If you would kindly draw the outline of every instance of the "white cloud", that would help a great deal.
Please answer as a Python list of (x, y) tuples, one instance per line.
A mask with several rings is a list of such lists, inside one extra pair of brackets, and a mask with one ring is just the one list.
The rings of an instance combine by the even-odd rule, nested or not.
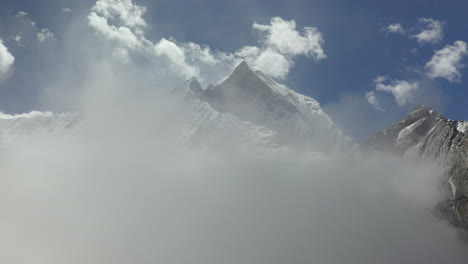
[(194, 67), (187, 64), (185, 55), (184, 50), (177, 45), (177, 44), (172, 41), (163, 38), (154, 46), (155, 54), (159, 56), (164, 55), (168, 58), (171, 63), (172, 68), (177, 71), (182, 70), (182, 71), (186, 77), (193, 76), (198, 76), (198, 70)]
[(236, 52), (235, 55), (242, 58), (247, 58), (258, 57), (260, 50), (258, 47), (254, 46), (245, 46)]
[(139, 38), (134, 34), (130, 28), (126, 27), (117, 27), (113, 25), (109, 25), (107, 19), (92, 12), (88, 17), (89, 25), (102, 35), (108, 39), (113, 41), (117, 41), (120, 44), (128, 48), (133, 49), (141, 46), (141, 42)]
[(396, 101), (399, 106), (402, 106), (407, 104), (413, 102), (414, 98), (413, 99), (413, 94), (419, 87), (419, 82), (411, 82), (399, 80), (391, 80), (386, 77), (380, 76), (374, 80), (375, 86), (377, 91), (380, 91), (390, 93), (394, 96)]
[(21, 36), (19, 35), (15, 35), (17, 36), (12, 37), (16, 42), (20, 42), (21, 40)]
[(268, 75), (273, 77), (282, 79), (286, 77), (289, 72), (289, 69), (294, 65), (291, 61), (283, 55), (270, 48), (268, 48), (260, 53), (259, 56), (254, 58), (250, 62), (248, 57), (247, 61), (254, 69), (259, 70)]
[(418, 21), (419, 23), (423, 28), (421, 32), (411, 37), (418, 39), (417, 40), (420, 44), (427, 43), (438, 43), (442, 40), (444, 36), (444, 32), (445, 22), (443, 22), (430, 18), (420, 18)]
[(92, 8), (92, 10), (88, 16), (88, 22), (90, 26), (103, 36), (112, 41), (117, 41), (120, 45), (133, 50), (139, 47), (142, 47), (146, 40), (143, 35), (143, 28), (147, 25), (142, 16), (143, 16), (147, 8), (135, 4), (130, 0), (98, 0)]
[(46, 28), (42, 28), (40, 32), (37, 33), (37, 38), (40, 43), (42, 43), (48, 39), (51, 38), (55, 37), (54, 36), (53, 32)]
[(369, 104), (371, 104), (375, 109), (380, 111), (384, 111), (384, 110), (381, 106), (376, 94), (375, 91), (370, 91), (365, 94), (365, 97)]
[(300, 55), (310, 57), (316, 60), (324, 59), (327, 57), (323, 48), (324, 42), (322, 34), (316, 28), (310, 27), (305, 27), (301, 32), (296, 29), (297, 26), (294, 20), (287, 21), (279, 17), (273, 17), (268, 25), (254, 23), (252, 28), (261, 34), (260, 47), (252, 46), (247, 46), (240, 49), (234, 55), (247, 61), (253, 69), (261, 71), (274, 78), (282, 79), (286, 78), (290, 70), (294, 65), (294, 61), (295, 57)]
[[(165, 38), (155, 43), (146, 39), (143, 30), (148, 25), (143, 17), (147, 8), (137, 5), (132, 0), (98, 0), (88, 16), (88, 23), (95, 31), (109, 40), (114, 41), (118, 44), (113, 53), (119, 59), (127, 62), (130, 55), (129, 50), (134, 51), (147, 52), (157, 56), (163, 56), (169, 59), (170, 67), (174, 73), (184, 77), (190, 77), (194, 76), (209, 81), (220, 81), (216, 74), (225, 75), (235, 67), (241, 60), (245, 60), (256, 70), (260, 70), (274, 78), (285, 78), (293, 64), (295, 57), (301, 55), (313, 58), (317, 60), (326, 58), (323, 48), (324, 41), (322, 35), (316, 28), (306, 27), (300, 32), (296, 30), (296, 24), (294, 20), (288, 21), (278, 17), (272, 18), (270, 25), (253, 24), (253, 28), (261, 34), (260, 46), (246, 46), (233, 53), (227, 53), (219, 51), (213, 51), (210, 47), (191, 42), (181, 43), (171, 38)], [(122, 49), (128, 49), (125, 53)]]
[(468, 54), (467, 43), (463, 41), (457, 41), (452, 45), (447, 45), (440, 50), (436, 51), (431, 60), (424, 66), (427, 71), (427, 75), (432, 79), (439, 78), (444, 78), (451, 82), (461, 82), (461, 75), (460, 70), (465, 66), (462, 63), (463, 58)]
[[(181, 43), (172, 38), (168, 40), (164, 39), (154, 45), (155, 54), (158, 56), (164, 55), (170, 58), (172, 71), (186, 78), (195, 77), (199, 78), (201, 82), (215, 83), (219, 81), (221, 77), (225, 77), (242, 59), (233, 54), (219, 51), (213, 51), (210, 47), (200, 45), (196, 43), (190, 42)], [(168, 54), (171, 50), (174, 54)]]
[(257, 47), (253, 46), (247, 46), (242, 48), (238, 51), (235, 54), (245, 60), (253, 69), (262, 71), (264, 73), (272, 77), (279, 78), (281, 79), (286, 77), (288, 73), (290, 68), (293, 66), (293, 62), (286, 56), (271, 48), (261, 49)]
[(44, 117), (48, 117), (53, 116), (53, 113), (52, 112), (48, 112), (32, 111), (33, 112), (18, 114), (13, 114), (15, 115), (10, 114), (6, 114), (2, 112), (0, 112), (0, 120), (12, 120), (24, 118)]
[(16, 15), (17, 18), (24, 17), (30, 15), (28, 13), (23, 11), (19, 11)]
[[(196, 73), (203, 74), (206, 68), (216, 72), (218, 67), (223, 69), (222, 74), (225, 74), (225, 69), (231, 69), (242, 60), (246, 60), (254, 70), (259, 70), (272, 77), (282, 79), (286, 77), (289, 72), (290, 68), (294, 65), (293, 61), (296, 56), (303, 55), (317, 59), (324, 59), (326, 56), (322, 48), (323, 42), (322, 35), (315, 28), (305, 27), (303, 34), (296, 30), (296, 24), (294, 20), (286, 21), (278, 17), (271, 19), (271, 25), (265, 25), (253, 24), (253, 28), (262, 33), (262, 37), (260, 41), (261, 46), (246, 46), (231, 54), (217, 51), (215, 52), (208, 47), (204, 47), (194, 43), (178, 43), (174, 40), (167, 41), (165, 38), (155, 45), (156, 55), (165, 54), (172, 63), (172, 67), (187, 76)], [(174, 54), (169, 54), (170, 49)]]
[(1, 38), (0, 40), (0, 78), (3, 78), (9, 71), (13, 65), (15, 60), (14, 56), (9, 52), (7, 47), (3, 44), (3, 40)]
[(146, 11), (146, 7), (137, 5), (131, 0), (98, 0), (95, 4), (92, 9), (93, 12), (103, 17), (107, 20), (118, 20), (121, 25), (134, 29), (143, 27), (147, 25), (143, 17), (143, 16)]
[(130, 56), (128, 50), (124, 48), (116, 48), (115, 50), (114, 48), (113, 54), (112, 52), (114, 58), (123, 63), (128, 63), (130, 60)]
[(276, 49), (280, 53), (284, 55), (303, 55), (311, 57), (318, 60), (327, 58), (323, 48), (324, 41), (321, 33), (316, 28), (310, 27), (305, 27), (302, 33), (296, 30), (296, 22), (293, 20), (288, 21), (279, 17), (275, 17), (271, 19), (270, 25), (265, 25), (254, 23), (253, 28), (258, 31), (265, 34), (264, 44), (268, 46), (268, 48)]
[(190, 42), (188, 43), (183, 44), (184, 53), (188, 56), (188, 58), (196, 59), (203, 63), (211, 65), (217, 64), (218, 60), (209, 47), (202, 47), (196, 43)]
[(398, 23), (393, 23), (395, 24), (391, 24), (381, 30), (391, 33), (404, 34), (405, 32), (405, 30), (402, 25)]
[(62, 12), (66, 13), (70, 13), (73, 11), (71, 10), (73, 9), (64, 7), (63, 9), (62, 7)]

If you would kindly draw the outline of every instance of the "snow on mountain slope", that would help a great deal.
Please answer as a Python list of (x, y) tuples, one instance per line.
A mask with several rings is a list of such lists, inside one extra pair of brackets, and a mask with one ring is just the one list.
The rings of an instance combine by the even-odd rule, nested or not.
[(277, 132), (280, 143), (298, 149), (309, 151), (331, 151), (350, 142), (324, 112), (317, 101), (311, 98), (300, 94), (260, 72), (253, 72), (244, 61), (233, 72), (231, 76), (219, 85), (208, 87), (203, 93), (200, 99), (207, 102), (217, 111), (236, 115), (239, 119), (263, 126)]
[[(195, 97), (190, 97), (189, 101), (191, 114), (189, 121), (182, 131), (180, 138), (180, 142), (192, 146), (203, 147), (212, 146), (223, 147), (221, 146), (230, 147), (239, 146), (244, 147), (270, 149), (275, 149), (279, 148), (275, 138), (277, 134), (276, 132), (249, 122), (241, 120), (234, 115), (229, 113), (222, 113), (215, 110), (206, 102), (202, 101)], [(189, 95), (193, 95), (189, 89), (187, 91)], [(191, 82), (198, 82), (195, 79)]]
[(9, 146), (20, 137), (28, 137), (44, 135), (56, 135), (67, 129), (73, 128), (78, 122), (79, 118), (78, 114), (70, 113), (61, 113), (43, 112), (33, 111), (33, 112), (15, 115), (11, 115), (0, 113), (0, 147), (4, 148)]
[(463, 121), (465, 122), (458, 122), (457, 129), (459, 132), (463, 133), (468, 134), (468, 121)]
[(175, 89), (171, 92), (177, 97), (182, 97), (187, 107), (186, 111), (189, 115), (188, 121), (183, 128), (179, 139), (179, 143), (200, 148), (212, 146), (231, 148), (260, 150), (277, 151), (285, 151), (284, 147), (280, 145), (277, 139), (277, 132), (251, 122), (241, 120), (236, 115), (217, 111), (207, 102), (202, 100), (204, 91), (196, 78), (191, 78), (185, 82), (184, 86)]
[(448, 214), (449, 218), (454, 224), (468, 228), (468, 134), (466, 133), (467, 121), (457, 121), (448, 119), (438, 113), (430, 107), (421, 105), (417, 107), (406, 117), (396, 124), (373, 136), (366, 144), (366, 148), (393, 152), (403, 155), (420, 156), (440, 163), (444, 167), (448, 198), (446, 204), (440, 207), (444, 214)]
[[(203, 89), (196, 78), (192, 78), (186, 81), (184, 85), (171, 91), (176, 102), (182, 100), (189, 117), (179, 136), (179, 143), (200, 147), (214, 146), (219, 147), (235, 147), (282, 151), (286, 149), (313, 152), (327, 152), (335, 150), (349, 143), (349, 139), (337, 128), (316, 100), (298, 93), (258, 71), (254, 73), (244, 61), (233, 72), (225, 81), (218, 85)], [(0, 131), (2, 131), (2, 145), (6, 145), (20, 135), (51, 133), (56, 133), (72, 127), (80, 121), (77, 114), (56, 114), (48, 112), (32, 112), (32, 113), (13, 116), (9, 115), (0, 115)]]

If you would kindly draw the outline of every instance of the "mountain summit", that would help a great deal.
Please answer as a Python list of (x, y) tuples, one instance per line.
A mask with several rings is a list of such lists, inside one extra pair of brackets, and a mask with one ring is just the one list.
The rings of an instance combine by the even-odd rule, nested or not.
[[(230, 76), (220, 84), (204, 89), (195, 77), (188, 80), (182, 85), (172, 90), (172, 95), (184, 99), (181, 111), (185, 111), (189, 108), (187, 113), (189, 121), (182, 130), (179, 140), (190, 145), (205, 146), (211, 145), (231, 147), (238, 145), (254, 146), (266, 151), (282, 149), (318, 152), (329, 152), (341, 147), (349, 141), (321, 108), (319, 103), (314, 99), (298, 93), (260, 72), (252, 70), (246, 62), (242, 62), (235, 68)], [(0, 124), (0, 130), (9, 132), (4, 137), (10, 139), (21, 131), (35, 132), (51, 127), (48, 131), (60, 131), (72, 127), (67, 123), (74, 124), (80, 119), (70, 113), (62, 116), (55, 115), (47, 118), (21, 118), (16, 121), (5, 121)], [(55, 123), (65, 124), (56, 128)], [(0, 144), (7, 141), (0, 138)], [(182, 102), (175, 99), (175, 103)]]
[(218, 85), (209, 87), (196, 97), (201, 101), (208, 104), (214, 111), (235, 116), (239, 120), (263, 127), (276, 133), (276, 139), (279, 144), (297, 149), (319, 151), (328, 151), (345, 144), (348, 140), (321, 108), (319, 103), (314, 99), (298, 93), (286, 86), (278, 82), (259, 71), (253, 71), (245, 61), (238, 65), (227, 79)]
[(421, 104), (411, 111), (409, 115), (396, 124), (386, 129), (372, 137), (366, 144), (366, 148), (388, 151), (404, 155), (418, 155), (427, 159), (434, 160), (440, 163), (444, 167), (447, 190), (449, 194), (446, 203), (440, 206), (441, 211), (445, 216), (449, 217), (450, 221), (456, 225), (468, 228), (468, 122), (464, 121), (457, 121), (446, 118), (430, 107)]

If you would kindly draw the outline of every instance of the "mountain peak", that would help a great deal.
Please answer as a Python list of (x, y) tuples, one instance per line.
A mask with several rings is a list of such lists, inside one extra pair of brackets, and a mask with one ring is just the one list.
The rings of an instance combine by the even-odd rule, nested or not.
[(435, 110), (431, 107), (426, 105), (420, 104), (422, 105), (418, 105), (414, 107), (410, 113), (417, 112), (435, 112)]
[(250, 70), (250, 68), (246, 61), (245, 60), (241, 62), (236, 68), (236, 69), (240, 68), (239, 69), (245, 68)]
[(188, 79), (185, 83), (186, 86), (192, 90), (201, 90), (202, 88), (200, 84), (200, 83), (196, 77), (191, 77), (193, 78)]
[(431, 107), (430, 107), (426, 105), (417, 105), (417, 106), (412, 109), (412, 110), (404, 120), (401, 121), (405, 121), (409, 119), (415, 121), (413, 120), (418, 120), (422, 118), (426, 118), (430, 117), (434, 118), (438, 116), (439, 116), (438, 112)]
[(246, 61), (243, 61), (235, 68), (233, 72), (229, 78), (234, 77), (232, 76), (242, 78), (255, 76), (256, 75), (252, 69), (249, 66)]
[(229, 77), (222, 83), (210, 89), (207, 89), (205, 94), (209, 97), (214, 98), (225, 103), (240, 103), (244, 104), (248, 102), (252, 103), (258, 99), (268, 97), (272, 92), (270, 87), (255, 73), (252, 70), (245, 61), (244, 61), (237, 66)]
[(468, 164), (465, 159), (468, 155), (468, 122), (450, 120), (439, 114), (431, 107), (424, 105), (418, 105), (406, 117), (396, 124), (374, 135), (365, 145), (366, 148), (392, 152), (412, 157), (420, 157), (434, 161), (442, 165), (445, 183), (448, 187), (447, 200), (443, 201), (437, 209), (439, 216), (447, 217), (449, 221), (458, 226), (463, 227), (468, 229), (468, 199), (468, 185), (466, 181), (468, 177)]
[(171, 92), (184, 94), (185, 96), (198, 98), (202, 96), (203, 93), (203, 89), (200, 83), (196, 77), (189, 78), (191, 79), (186, 80), (183, 86), (177, 88), (172, 90), (173, 91)]

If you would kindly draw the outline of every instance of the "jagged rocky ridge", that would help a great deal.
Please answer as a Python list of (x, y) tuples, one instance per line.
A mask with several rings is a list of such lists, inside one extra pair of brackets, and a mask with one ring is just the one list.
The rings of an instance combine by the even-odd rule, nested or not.
[(44, 135), (46, 136), (55, 135), (69, 129), (75, 128), (79, 124), (80, 116), (76, 113), (63, 113), (41, 112), (34, 111), (29, 113), (12, 116), (0, 115), (0, 148), (7, 148), (12, 146), (20, 138), (24, 139), (33, 136)]
[[(266, 151), (287, 151), (330, 152), (342, 147), (350, 142), (322, 109), (316, 100), (298, 93), (258, 71), (251, 70), (248, 64), (244, 62), (237, 66), (231, 75), (221, 84), (204, 89), (196, 78), (192, 78), (186, 81), (184, 85), (173, 90), (172, 94), (176, 100), (183, 98), (183, 104), (188, 107), (189, 117), (180, 134), (179, 143), (200, 147), (207, 147), (211, 146), (231, 148), (233, 147)], [(6, 119), (0, 118), (0, 145), (5, 146), (9, 145), (19, 136), (41, 133), (53, 133), (65, 130), (80, 123), (78, 114), (66, 113), (62, 114), (33, 112)]]
[(444, 169), (444, 179), (447, 190), (447, 200), (438, 207), (438, 213), (442, 216), (447, 217), (453, 224), (464, 228), (468, 228), (468, 122), (451, 120), (444, 117), (428, 106), (421, 105), (416, 107), (409, 115), (396, 124), (373, 136), (364, 146), (368, 149), (375, 149), (385, 151), (390, 151), (402, 155), (418, 155), (426, 159), (434, 160), (440, 163)]
[[(292, 149), (313, 152), (328, 152), (350, 145), (350, 141), (335, 125), (328, 115), (322, 111), (318, 102), (312, 98), (302, 95), (279, 83), (258, 71), (253, 72), (244, 61), (233, 71), (232, 75), (219, 85), (203, 88), (195, 77), (187, 80), (184, 85), (173, 90), (174, 98), (182, 98), (189, 108), (190, 118), (180, 134), (180, 143), (200, 147), (213, 145), (230, 148), (234, 145), (268, 151), (282, 151)], [(455, 225), (468, 228), (468, 122), (450, 120), (437, 113), (434, 109), (426, 106), (418, 106), (404, 119), (374, 136), (365, 144), (365, 148), (389, 151), (402, 155), (417, 155), (427, 159), (438, 160), (445, 169), (444, 180), (448, 195), (446, 201), (439, 206), (439, 213), (447, 217)], [(57, 135), (66, 130), (80, 126), (79, 114), (65, 113), (61, 114), (33, 112), (16, 116), (0, 116), (0, 148), (9, 148), (17, 138), (34, 134), (47, 134)]]
[(316, 100), (298, 93), (258, 71), (252, 71), (246, 62), (242, 62), (233, 72), (230, 77), (220, 84), (203, 89), (196, 78), (189, 79), (182, 88), (176, 89), (176, 93), (183, 93), (187, 99), (193, 103), (194, 111), (194, 116), (184, 135), (184, 139), (191, 141), (203, 138), (211, 140), (217, 138), (216, 128), (223, 127), (235, 127), (236, 135), (246, 139), (250, 142), (271, 148), (284, 147), (305, 151), (328, 152), (344, 146), (350, 142), (322, 109)]

